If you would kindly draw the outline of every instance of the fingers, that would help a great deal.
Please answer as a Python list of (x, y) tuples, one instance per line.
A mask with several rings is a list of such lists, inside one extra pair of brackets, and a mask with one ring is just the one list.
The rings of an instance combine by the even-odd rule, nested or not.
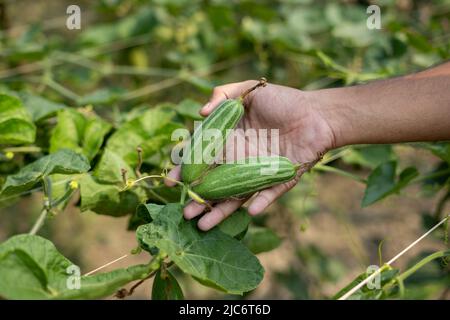
[(199, 215), (205, 210), (206, 206), (198, 203), (194, 201), (192, 201), (186, 205), (184, 209), (184, 216), (186, 219), (190, 219), (194, 218)]
[(210, 230), (212, 228), (228, 217), (240, 207), (241, 207), (245, 200), (230, 200), (228, 201), (222, 202), (213, 207), (211, 211), (207, 213), (199, 220), (198, 225), (199, 229), (206, 231)]
[(244, 91), (256, 83), (254, 80), (249, 80), (243, 82), (227, 84), (228, 85), (219, 86), (214, 88), (213, 93), (208, 103), (199, 111), (202, 116), (207, 116), (223, 101), (229, 98), (236, 98), (240, 96)]
[[(175, 167), (167, 174), (167, 177), (174, 180), (180, 181), (181, 177), (181, 166), (179, 165)], [(176, 185), (177, 184), (173, 181), (169, 180), (170, 179), (164, 179), (164, 182), (166, 186), (172, 187)]]
[(293, 188), (297, 183), (297, 178), (286, 183), (279, 185), (273, 187), (262, 191), (253, 199), (248, 209), (249, 214), (253, 215), (257, 215), (261, 213), (278, 198), (286, 192)]

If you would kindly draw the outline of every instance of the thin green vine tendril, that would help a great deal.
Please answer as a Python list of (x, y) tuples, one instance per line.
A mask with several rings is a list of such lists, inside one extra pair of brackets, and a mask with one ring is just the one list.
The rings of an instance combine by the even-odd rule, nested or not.
[(171, 178), (164, 175), (147, 175), (149, 176), (144, 176), (135, 180), (131, 179), (127, 179), (125, 186), (121, 191), (124, 191), (129, 189), (133, 187), (138, 183), (145, 180), (150, 179), (166, 179), (177, 184), (178, 185), (183, 186), (185, 185), (181, 182), (177, 180)]

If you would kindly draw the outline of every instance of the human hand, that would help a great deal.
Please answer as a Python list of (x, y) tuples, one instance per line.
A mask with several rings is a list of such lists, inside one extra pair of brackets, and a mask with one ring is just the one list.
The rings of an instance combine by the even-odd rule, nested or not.
[[(244, 99), (245, 115), (238, 125), (237, 129), (279, 129), (279, 154), (288, 158), (295, 163), (308, 163), (316, 161), (322, 154), (335, 146), (334, 134), (321, 109), (315, 105), (309, 93), (300, 90), (278, 85), (269, 84), (265, 87), (251, 93)], [(280, 196), (295, 186), (304, 171), (300, 170), (298, 176), (289, 182), (271, 187), (256, 194), (250, 203), (248, 210), (251, 215), (256, 215), (262, 212)], [(216, 87), (210, 100), (200, 111), (201, 115), (207, 116), (224, 100), (228, 98), (237, 98), (247, 89), (254, 85), (258, 82), (251, 80), (238, 83), (234, 83)], [(249, 199), (241, 200), (230, 199), (216, 204), (198, 222), (199, 228), (206, 231), (218, 224), (245, 203)], [(205, 210), (205, 206), (192, 201), (184, 209), (184, 215), (186, 219), (191, 219), (201, 214)], [(181, 180), (180, 165), (169, 171), (169, 178)], [(258, 149), (250, 147), (246, 155), (258, 155)], [(171, 181), (166, 181), (166, 185), (173, 185)]]

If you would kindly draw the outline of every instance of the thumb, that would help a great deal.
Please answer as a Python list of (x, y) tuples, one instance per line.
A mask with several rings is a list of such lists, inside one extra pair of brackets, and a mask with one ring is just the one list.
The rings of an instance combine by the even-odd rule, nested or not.
[(257, 81), (253, 80), (243, 81), (244, 82), (233, 83), (215, 87), (208, 103), (204, 105), (200, 111), (201, 116), (206, 116), (210, 114), (220, 103), (227, 99), (231, 99), (239, 97), (244, 91), (256, 83)]

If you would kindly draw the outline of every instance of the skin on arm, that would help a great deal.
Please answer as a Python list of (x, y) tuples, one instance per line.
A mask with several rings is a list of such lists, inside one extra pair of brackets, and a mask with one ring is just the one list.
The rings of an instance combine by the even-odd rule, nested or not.
[(394, 143), (405, 142), (450, 140), (450, 61), (434, 68), (410, 75), (392, 79), (377, 81), (368, 84), (338, 89), (327, 89), (310, 92), (315, 105), (324, 110), (335, 135), (335, 147), (356, 144)]
[[(265, 88), (251, 93), (244, 102), (246, 109), (245, 115), (238, 127), (260, 129), (279, 129), (280, 141), (280, 154), (287, 157), (297, 164), (317, 160), (318, 155), (335, 148), (355, 144), (389, 143), (423, 141), (450, 140), (450, 61), (436, 67), (414, 74), (397, 78), (377, 81), (366, 84), (343, 88), (306, 91), (270, 84)], [(248, 209), (250, 214), (255, 215), (262, 212), (279, 197), (297, 184), (300, 174), (295, 180), (263, 190), (251, 198)], [(234, 200), (230, 199), (214, 205), (213, 209), (202, 216), (198, 223), (200, 229), (209, 230), (231, 214), (248, 200)], [(226, 85), (215, 88), (211, 100), (201, 109), (201, 115), (206, 116), (225, 99), (238, 97), (243, 91), (254, 85), (257, 81), (246, 81)], [(191, 219), (204, 212), (205, 206), (192, 202), (184, 208), (184, 218)], [(170, 177), (180, 180), (180, 166), (168, 173)], [(172, 185), (171, 181), (166, 181), (167, 185)]]

